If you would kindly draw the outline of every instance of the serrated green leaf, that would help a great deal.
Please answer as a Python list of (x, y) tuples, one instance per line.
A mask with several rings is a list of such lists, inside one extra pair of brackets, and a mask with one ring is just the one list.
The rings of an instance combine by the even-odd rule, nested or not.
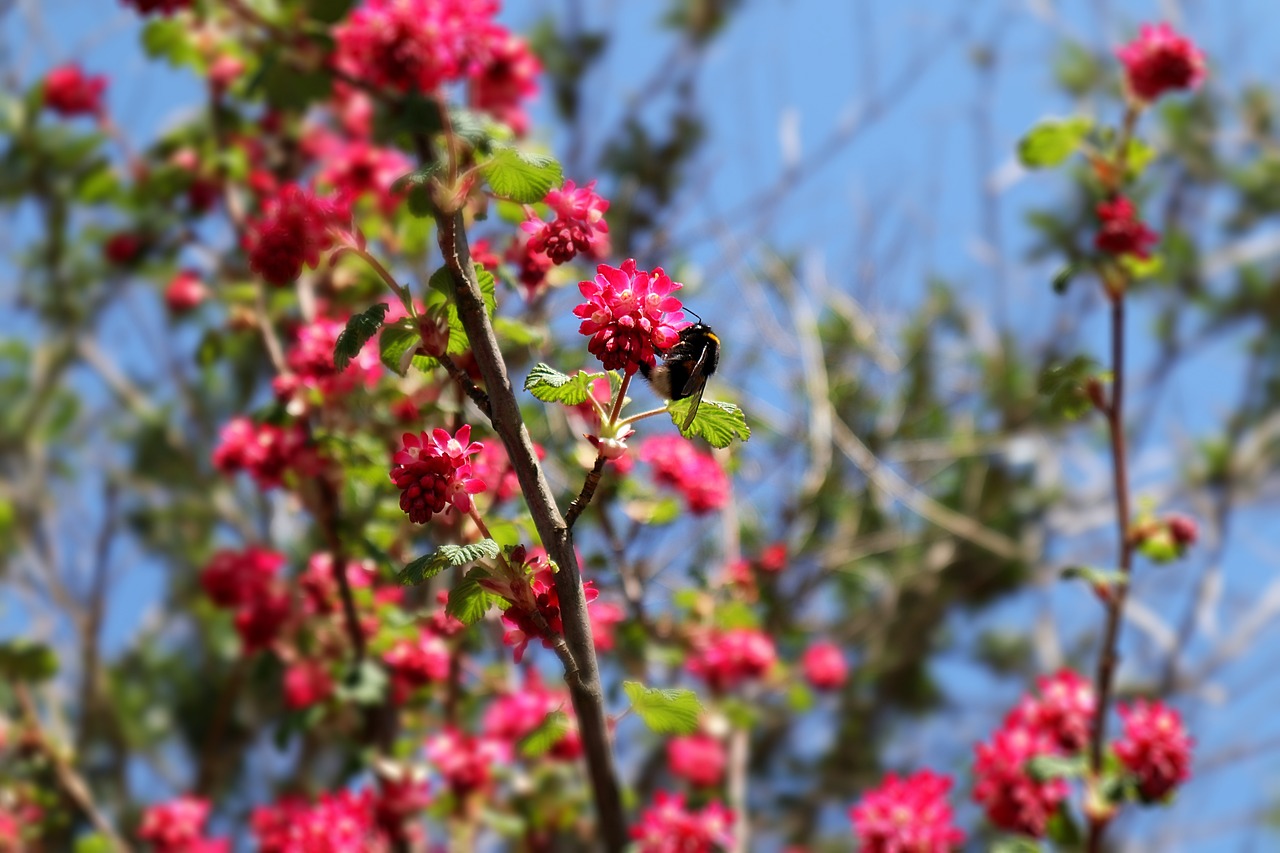
[(649, 729), (659, 734), (694, 734), (698, 729), (698, 720), (703, 709), (695, 693), (686, 689), (666, 689), (645, 687), (641, 682), (625, 681), (623, 687), (631, 703), (632, 708)]
[(335, 342), (334, 359), (335, 368), (340, 372), (347, 368), (352, 358), (356, 357), (364, 346), (379, 331), (389, 307), (386, 303), (378, 303), (358, 314), (353, 315), (347, 322), (346, 326)]
[(492, 158), (481, 166), (491, 189), (495, 195), (518, 203), (533, 204), (542, 201), (548, 191), (562, 183), (563, 178), (560, 165), (554, 158), (524, 152), (514, 148), (500, 148), (494, 152)]
[(470, 573), (449, 592), (446, 608), (446, 613), (467, 625), (471, 625), (479, 621), (492, 607), (499, 606), (502, 601), (500, 597), (482, 587), (474, 573)]
[(493, 559), (501, 552), (498, 543), (491, 539), (483, 539), (477, 542), (462, 546), (450, 544), (441, 546), (433, 553), (416, 559), (405, 566), (398, 576), (399, 582), (403, 585), (417, 585), (449, 568), (460, 566), (482, 559)]
[(1064, 120), (1049, 120), (1039, 123), (1021, 139), (1018, 145), (1018, 156), (1023, 165), (1029, 168), (1046, 168), (1059, 165), (1067, 160), (1078, 148), (1093, 124), (1089, 118), (1078, 117)]
[(1037, 781), (1043, 782), (1063, 778), (1076, 778), (1082, 776), (1087, 768), (1086, 758), (1082, 756), (1037, 755), (1026, 762), (1026, 770), (1031, 777)]
[(55, 651), (47, 645), (21, 639), (17, 639), (0, 644), (0, 674), (8, 681), (37, 683), (49, 680), (58, 672), (59, 664)]
[[(681, 430), (681, 435), (687, 438), (700, 437), (716, 448), (726, 448), (736, 439), (743, 441), (749, 440), (751, 433), (743, 412), (738, 406), (730, 403), (704, 399), (687, 431)], [(693, 404), (692, 397), (670, 402), (667, 408), (677, 429), (684, 422), (689, 406)]]
[(389, 369), (404, 377), (421, 340), (419, 333), (416, 329), (395, 325), (382, 328), (379, 344), (381, 361)]
[(606, 377), (605, 373), (591, 373), (581, 370), (571, 376), (566, 375), (543, 363), (538, 363), (531, 371), (524, 384), (524, 389), (541, 401), (576, 406), (585, 402), (591, 397), (591, 387), (596, 379)]
[(391, 185), (390, 189), (394, 194), (406, 191), (413, 187), (423, 187), (428, 185), (433, 177), (440, 172), (443, 164), (437, 161), (420, 167), (396, 179)]
[(473, 264), (479, 286), (485, 305), (487, 314), (491, 317), (495, 314), (497, 305), (496, 300), (496, 283), (493, 274), (480, 264)]
[(570, 722), (567, 714), (560, 710), (554, 710), (548, 714), (536, 728), (520, 740), (518, 747), (520, 755), (525, 758), (537, 758), (544, 755), (560, 742), (569, 730)]

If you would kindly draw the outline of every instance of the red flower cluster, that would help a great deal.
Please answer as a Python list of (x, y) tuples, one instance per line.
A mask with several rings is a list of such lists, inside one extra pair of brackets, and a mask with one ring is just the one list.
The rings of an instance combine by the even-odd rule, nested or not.
[(1130, 91), (1143, 101), (1152, 101), (1169, 91), (1198, 88), (1205, 76), (1205, 59), (1203, 54), (1188, 38), (1178, 35), (1166, 22), (1155, 26), (1143, 25), (1136, 40), (1116, 50), (1118, 57), (1125, 67), (1127, 84)]
[(712, 690), (718, 693), (735, 687), (746, 680), (759, 678), (767, 674), (776, 661), (776, 652), (772, 639), (765, 633), (756, 629), (739, 628), (721, 632), (715, 632), (695, 643), (694, 650), (686, 663), (690, 672), (705, 679)]
[(521, 224), (521, 229), (528, 234), (527, 251), (544, 255), (555, 265), (567, 263), (580, 253), (600, 258), (608, 253), (608, 227), (604, 215), (610, 203), (594, 192), (595, 181), (582, 188), (576, 187), (573, 181), (566, 181), (562, 188), (549, 191), (544, 201), (555, 214), (555, 219), (549, 223), (536, 216), (531, 209), (527, 210), (528, 219)]
[(191, 7), (192, 0), (121, 0), (127, 6), (132, 6), (140, 13), (145, 15), (157, 11), (167, 16)]
[(116, 266), (127, 266), (132, 264), (142, 255), (147, 243), (141, 235), (130, 232), (120, 232), (110, 236), (103, 244), (103, 254), (107, 261)]
[[(510, 581), (495, 579), (481, 579), (480, 584), (510, 602), (511, 606), (502, 613), (502, 621), (507, 628), (503, 638), (504, 644), (514, 646), (514, 661), (520, 664), (530, 639), (541, 638), (544, 648), (551, 648), (555, 637), (563, 635), (563, 624), (553, 570), (545, 553), (540, 547), (527, 555), (523, 547), (513, 550), (510, 561), (524, 577)], [(585, 598), (589, 605), (600, 595), (591, 580), (582, 584)], [(549, 636), (540, 625), (535, 614), (540, 614), (550, 632)]]
[(722, 741), (708, 734), (700, 733), (694, 735), (673, 737), (668, 743), (667, 748), (668, 763), (673, 774), (687, 780), (694, 785), (709, 787), (718, 785), (723, 778), (727, 760), (726, 752)]
[(660, 435), (645, 439), (640, 448), (639, 458), (652, 466), (656, 484), (670, 486), (681, 493), (689, 510), (695, 515), (702, 515), (721, 508), (728, 503), (730, 486), (729, 479), (713, 456), (696, 448), (689, 442), (676, 435)]
[(49, 109), (65, 117), (80, 115), (101, 116), (106, 112), (102, 100), (107, 84), (107, 78), (102, 75), (87, 76), (76, 64), (66, 64), (51, 70), (44, 79), (43, 103)]
[(323, 401), (330, 401), (350, 393), (359, 386), (372, 387), (383, 374), (376, 337), (369, 340), (341, 373), (334, 364), (334, 352), (337, 340), (345, 327), (345, 320), (321, 317), (298, 328), (292, 345), (286, 355), (286, 363), (290, 372), (274, 377), (272, 386), (277, 398), (290, 405), (289, 412), (298, 416), (309, 408), (311, 391)]
[(434, 514), (443, 513), (450, 505), (463, 513), (469, 513), (472, 507), (471, 495), (486, 491), (485, 482), (475, 476), (469, 459), (472, 455), (482, 450), (483, 444), (470, 441), (471, 426), (464, 424), (453, 437), (441, 428), (430, 434), (424, 431), (420, 435), (404, 434), (402, 449), (393, 456), (393, 464), (390, 474), (392, 480), (401, 491), (400, 506), (414, 523), (423, 524)]
[(1095, 210), (1100, 221), (1100, 227), (1095, 239), (1095, 247), (1100, 251), (1117, 255), (1133, 255), (1144, 260), (1149, 257), (1151, 248), (1160, 238), (1138, 218), (1137, 211), (1132, 202), (1124, 196), (1117, 196), (1112, 202), (1099, 202)]
[(248, 418), (242, 416), (231, 419), (221, 430), (218, 446), (213, 450), (212, 463), (217, 470), (229, 474), (242, 470), (247, 471), (261, 489), (269, 489), (281, 485), (285, 472), (292, 469), (302, 474), (315, 474), (322, 468), (321, 460), (308, 445), (305, 435), (297, 426), (282, 427), (271, 424), (257, 424)]
[(673, 294), (683, 286), (671, 280), (660, 267), (651, 271), (637, 270), (635, 260), (627, 259), (620, 269), (601, 264), (594, 279), (579, 283), (580, 294), (588, 300), (575, 308), (573, 313), (583, 320), (578, 331), (590, 337), (588, 350), (598, 358), (606, 369), (620, 369), (633, 375), (642, 363), (654, 366), (657, 354), (676, 344), (680, 328), (685, 325), (681, 302)]
[(881, 786), (866, 793), (849, 811), (859, 842), (858, 849), (864, 853), (947, 853), (963, 843), (963, 833), (953, 825), (953, 812), (946, 798), (952, 784), (951, 778), (926, 770), (901, 778), (890, 772)]
[(335, 237), (334, 230), (342, 227), (349, 215), (343, 204), (322, 199), (295, 184), (288, 184), (264, 202), (259, 216), (248, 221), (242, 244), (248, 255), (249, 267), (269, 283), (284, 287), (298, 278), (304, 265), (314, 268), (318, 265), (321, 254), (333, 246)]
[(1064, 669), (1050, 677), (1042, 677), (1037, 680), (1039, 696), (1025, 696), (1008, 715), (1005, 724), (1006, 728), (1020, 726), (1049, 734), (1056, 744), (1063, 752), (1070, 753), (1082, 749), (1088, 740), (1091, 725), (1096, 712), (1096, 698), (1092, 683), (1074, 671)]
[(1037, 782), (1027, 771), (1026, 765), (1033, 757), (1057, 754), (1057, 743), (1048, 733), (1021, 726), (1014, 726), (997, 731), (990, 742), (977, 745), (976, 752), (974, 799), (983, 805), (988, 819), (999, 828), (1037, 837), (1043, 836), (1050, 817), (1069, 793), (1068, 783), (1060, 778)]
[(733, 842), (732, 828), (735, 817), (733, 812), (714, 800), (699, 812), (686, 809), (683, 796), (659, 791), (656, 795), (654, 804), (642, 813), (640, 820), (631, 830), (631, 837), (636, 840), (636, 853), (707, 853), (730, 848)]
[(373, 850), (381, 850), (385, 841), (377, 826), (375, 793), (367, 789), (358, 794), (347, 791), (323, 794), (312, 804), (299, 797), (286, 797), (274, 805), (255, 808), (250, 819), (252, 831), (257, 840), (259, 853), (362, 853)]
[[(500, 694), (486, 709), (483, 721), (483, 730), (486, 737), (506, 742), (513, 747), (520, 741), (542, 725), (548, 715), (556, 711), (564, 711), (573, 724), (573, 709), (566, 691), (549, 690), (542, 682), (537, 669), (525, 669), (524, 683), (520, 689)], [(564, 760), (574, 760), (583, 753), (581, 739), (575, 724), (552, 746), (549, 755)]]
[(189, 312), (199, 306), (207, 296), (207, 292), (198, 272), (190, 268), (179, 272), (171, 279), (165, 290), (164, 299), (168, 310), (174, 314), (181, 314)]
[(484, 40), (480, 70), (470, 75), (469, 101), (475, 108), (487, 112), (510, 127), (518, 135), (523, 136), (527, 132), (528, 118), (523, 109), (523, 102), (535, 95), (538, 89), (537, 76), (542, 70), (540, 62), (524, 40), (513, 35), (501, 27), (490, 23)]
[(816, 642), (805, 651), (801, 662), (806, 678), (813, 687), (822, 690), (833, 690), (842, 686), (848, 678), (848, 666), (842, 649), (833, 643), (827, 642)]
[(494, 766), (506, 764), (511, 758), (510, 748), (502, 741), (485, 736), (479, 737), (470, 736), (452, 728), (446, 728), (426, 741), (426, 757), (439, 771), (448, 786), (459, 800), (464, 799), (471, 793), (487, 787), (490, 782)]
[(390, 674), (392, 698), (398, 705), (406, 702), (415, 690), (433, 682), (442, 682), (448, 679), (451, 657), (449, 648), (442, 637), (423, 628), (415, 640), (402, 639), (382, 656)]
[(211, 809), (210, 803), (206, 800), (194, 797), (184, 796), (167, 803), (152, 806), (145, 811), (138, 832), (138, 838), (150, 844), (154, 853), (230, 853), (230, 842), (225, 839), (209, 839), (204, 837), (205, 826)]
[(1177, 711), (1158, 701), (1148, 702), (1139, 699), (1131, 706), (1120, 706), (1119, 712), (1124, 722), (1123, 737), (1114, 744), (1115, 753), (1122, 763), (1137, 779), (1139, 790), (1144, 800), (1150, 802), (1161, 800), (1170, 794), (1176, 787), (1189, 778), (1192, 742)]
[(468, 78), (471, 102), (522, 134), (528, 123), (521, 107), (522, 101), (536, 92), (540, 65), (525, 43), (492, 20), (498, 9), (497, 0), (368, 0), (334, 31), (337, 41), (335, 64), (341, 71), (375, 85), (405, 92), (434, 93), (442, 84)]
[(246, 605), (266, 592), (273, 582), (279, 570), (285, 563), (284, 555), (262, 548), (252, 546), (242, 551), (221, 550), (215, 553), (200, 574), (200, 583), (206, 594), (219, 607), (234, 608)]
[(294, 710), (300, 710), (325, 701), (334, 693), (335, 685), (327, 667), (324, 663), (314, 660), (302, 660), (286, 668), (283, 677), (283, 693), (286, 706)]
[(364, 140), (347, 140), (332, 134), (320, 134), (311, 146), (313, 157), (322, 165), (317, 177), (317, 184), (332, 187), (342, 206), (349, 206), (362, 197), (372, 197), (382, 212), (389, 215), (400, 201), (399, 195), (392, 192), (391, 187), (395, 180), (412, 169), (411, 161), (399, 151), (378, 147)]

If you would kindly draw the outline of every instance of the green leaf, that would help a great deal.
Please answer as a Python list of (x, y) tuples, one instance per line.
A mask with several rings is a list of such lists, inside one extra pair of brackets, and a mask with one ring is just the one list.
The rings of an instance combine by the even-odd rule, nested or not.
[(1109, 588), (1114, 586), (1125, 585), (1128, 581), (1125, 574), (1117, 570), (1103, 570), (1088, 566), (1072, 566), (1063, 570), (1060, 575), (1063, 580), (1080, 579), (1091, 585)]
[(1061, 804), (1058, 809), (1050, 816), (1046, 828), (1046, 833), (1049, 839), (1055, 843), (1057, 849), (1066, 850), (1077, 850), (1082, 848), (1084, 839), (1079, 825), (1068, 808)]
[(311, 19), (330, 24), (336, 23), (344, 17), (354, 4), (354, 0), (308, 0), (307, 6)]
[(433, 553), (419, 558), (411, 562), (399, 573), (398, 578), (402, 585), (417, 585), (449, 568), (460, 566), (482, 559), (496, 558), (500, 550), (498, 543), (491, 539), (483, 539), (475, 543), (460, 546), (451, 544), (443, 545)]
[(1005, 836), (994, 840), (989, 849), (989, 853), (1039, 853), (1042, 849), (1038, 843), (1028, 838), (1017, 836)]
[(340, 701), (369, 706), (381, 704), (385, 695), (388, 684), (388, 675), (381, 665), (371, 660), (364, 660), (356, 667), (348, 669), (337, 685), (335, 695)]
[(1077, 149), (1092, 126), (1092, 120), (1080, 117), (1063, 120), (1047, 120), (1035, 126), (1018, 144), (1018, 156), (1023, 165), (1029, 168), (1045, 168), (1059, 165), (1067, 160)]
[(100, 834), (95, 833), (90, 835), (80, 837), (76, 840), (74, 848), (74, 853), (112, 853), (117, 849), (115, 845), (105, 837)]
[(427, 186), (433, 177), (441, 171), (442, 163), (435, 161), (399, 177), (391, 185), (390, 190), (394, 193), (404, 192), (415, 186)]
[(496, 300), (496, 285), (494, 277), (485, 267), (477, 263), (473, 264), (479, 286), (485, 305), (487, 313), (491, 317), (495, 314), (497, 305)]
[(1121, 257), (1120, 262), (1133, 281), (1159, 276), (1164, 269), (1164, 259), (1160, 254), (1156, 253), (1144, 259), (1136, 256), (1127, 254)]
[(325, 71), (301, 71), (270, 56), (264, 67), (259, 81), (268, 102), (277, 109), (303, 111), (313, 103), (329, 98), (332, 88), (332, 78)]
[(389, 369), (401, 376), (405, 376), (412, 361), (421, 339), (418, 330), (397, 325), (392, 325), (382, 328), (379, 344), (381, 361)]
[[(687, 438), (700, 437), (716, 448), (726, 448), (736, 439), (746, 442), (752, 434), (741, 409), (734, 404), (703, 399), (693, 421), (687, 431), (681, 430), (681, 435)], [(677, 429), (684, 421), (689, 407), (694, 401), (690, 398), (670, 402), (667, 408)]]
[(477, 623), (492, 607), (501, 605), (502, 599), (479, 584), (475, 571), (473, 570), (449, 592), (446, 608), (446, 613), (467, 625)]
[(144, 50), (151, 58), (164, 59), (176, 66), (193, 63), (199, 60), (199, 53), (193, 44), (190, 32), (186, 24), (176, 19), (156, 18), (149, 21), (143, 28), (141, 38)]
[(566, 375), (543, 363), (538, 363), (531, 371), (524, 384), (524, 388), (540, 401), (558, 403), (571, 406), (581, 405), (590, 398), (592, 385), (596, 379), (604, 377), (606, 373), (589, 373), (583, 369), (571, 376)]
[(1054, 276), (1051, 283), (1052, 287), (1054, 293), (1060, 295), (1065, 293), (1074, 277), (1079, 271), (1077, 266), (1073, 264), (1067, 264), (1058, 271)]
[(505, 317), (495, 317), (493, 323), (495, 332), (500, 340), (513, 346), (533, 346), (540, 345), (545, 339), (543, 332), (537, 328), (517, 319)]
[(59, 666), (57, 655), (52, 648), (44, 644), (21, 639), (16, 639), (0, 645), (0, 673), (7, 681), (36, 683), (49, 680), (57, 673)]
[(641, 682), (625, 681), (622, 686), (631, 702), (631, 707), (650, 729), (659, 734), (694, 734), (698, 729), (698, 722), (702, 707), (695, 693), (686, 689), (671, 689), (647, 688)]
[(347, 368), (352, 358), (356, 357), (367, 342), (377, 333), (383, 322), (390, 305), (383, 303), (377, 303), (362, 313), (353, 315), (348, 321), (342, 333), (338, 337), (335, 344), (334, 357), (335, 368), (340, 372)]
[(545, 754), (557, 744), (569, 730), (569, 718), (562, 710), (554, 710), (546, 715), (543, 721), (532, 731), (519, 741), (518, 747), (520, 755), (525, 758), (538, 758)]
[(1156, 150), (1142, 139), (1133, 136), (1129, 141), (1126, 147), (1126, 156), (1125, 163), (1129, 181), (1136, 179), (1157, 156)]
[(494, 152), (493, 157), (481, 166), (491, 189), (495, 195), (518, 203), (533, 204), (542, 201), (549, 190), (560, 185), (563, 179), (560, 165), (554, 158), (523, 152), (513, 148), (500, 148)]
[(1087, 383), (1092, 379), (1096, 379), (1097, 362), (1087, 356), (1079, 355), (1064, 363), (1048, 366), (1041, 375), (1039, 382), (1039, 392), (1047, 397), (1050, 408), (1053, 412), (1070, 420), (1075, 420), (1090, 410), (1093, 404), (1087, 389)]
[(1087, 768), (1087, 761), (1083, 755), (1076, 756), (1039, 755), (1029, 760), (1026, 765), (1026, 769), (1030, 776), (1037, 781), (1044, 782), (1062, 778), (1077, 778), (1083, 776)]

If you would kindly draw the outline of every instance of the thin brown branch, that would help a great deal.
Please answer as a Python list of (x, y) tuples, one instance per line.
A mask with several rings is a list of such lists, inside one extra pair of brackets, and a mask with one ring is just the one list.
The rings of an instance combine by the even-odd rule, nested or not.
[(86, 783), (57, 746), (49, 741), (42, 728), (35, 704), (26, 685), (22, 683), (17, 683), (12, 686), (25, 721), (30, 731), (30, 741), (46, 758), (52, 767), (60, 789), (72, 801), (98, 833), (102, 835), (115, 850), (127, 853), (132, 849), (116, 831), (96, 804)]
[(629, 842), (604, 709), (604, 700), (580, 572), (571, 532), (560, 513), (525, 426), (490, 319), (486, 310), (470, 256), (461, 212), (436, 214), (438, 241), (444, 259), (454, 278), (458, 312), (491, 399), (493, 427), (503, 442), (542, 541), (559, 568), (555, 577), (566, 643), (576, 674), (565, 673), (579, 725), (599, 821), (599, 835), (605, 849), (621, 853)]
[[(1102, 773), (1107, 718), (1114, 691), (1114, 675), (1118, 660), (1118, 643), (1121, 621), (1132, 569), (1133, 543), (1129, 533), (1129, 487), (1124, 416), (1125, 375), (1124, 368), (1124, 333), (1125, 307), (1124, 292), (1112, 293), (1111, 338), (1113, 380), (1111, 401), (1106, 413), (1112, 451), (1119, 558), (1119, 568), (1124, 580), (1111, 586), (1107, 607), (1106, 624), (1095, 676), (1097, 706), (1092, 725), (1089, 747), (1090, 778), (1096, 781)], [(1090, 816), (1087, 850), (1091, 853), (1100, 853), (1107, 820)]]
[(580, 515), (590, 503), (601, 479), (607, 459), (600, 453), (596, 458), (594, 465), (585, 478), (583, 486), (579, 494), (571, 503), (565, 517), (566, 526), (571, 530)]
[(440, 363), (454, 380), (487, 418), (492, 421), (492, 407), (488, 395), (473, 382), (468, 374), (458, 366), (456, 362), (447, 355), (443, 354), (437, 357)]

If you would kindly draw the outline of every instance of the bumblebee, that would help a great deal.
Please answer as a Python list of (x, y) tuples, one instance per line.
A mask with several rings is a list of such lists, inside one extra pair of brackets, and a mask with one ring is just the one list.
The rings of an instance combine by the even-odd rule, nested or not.
[(689, 397), (692, 401), (680, 430), (687, 431), (695, 418), (704, 393), (706, 381), (717, 369), (720, 351), (720, 338), (698, 317), (698, 322), (681, 330), (677, 342), (662, 354), (663, 363), (654, 367), (641, 363), (641, 373), (659, 395), (668, 400), (681, 400)]

